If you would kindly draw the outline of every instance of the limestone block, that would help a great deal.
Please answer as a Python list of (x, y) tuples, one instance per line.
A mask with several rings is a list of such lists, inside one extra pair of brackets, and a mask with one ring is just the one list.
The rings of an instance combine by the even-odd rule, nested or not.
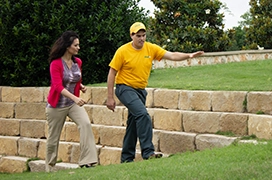
[(23, 87), (21, 90), (21, 102), (43, 102), (44, 100), (44, 89), (39, 87)]
[(22, 119), (46, 119), (45, 113), (46, 103), (17, 103), (15, 107), (15, 118)]
[(219, 131), (219, 122), (221, 114), (222, 113), (208, 112), (191, 112), (189, 111), (185, 112), (184, 110), (183, 115), (183, 123), (184, 131), (186, 132), (205, 133), (215, 133)]
[(181, 111), (177, 110), (171, 110), (155, 109), (154, 112), (154, 127), (155, 129), (159, 129), (173, 131), (182, 131), (182, 115)]
[(107, 88), (103, 87), (92, 87), (92, 100), (93, 104), (100, 105), (106, 105), (107, 97)]
[(72, 122), (66, 122), (65, 124), (65, 128), (62, 129), (65, 129), (66, 132), (65, 133), (66, 137), (65, 135), (65, 140), (68, 141), (75, 142), (79, 142), (80, 140), (80, 133), (76, 124)]
[[(80, 148), (80, 144), (78, 143), (73, 143), (72, 149), (71, 152), (71, 158), (70, 163), (78, 163), (80, 158), (80, 152), (81, 154)], [(96, 146), (97, 150), (97, 155), (99, 155), (99, 152), (101, 148), (101, 146)], [(98, 163), (99, 165), (99, 162)]]
[(92, 120), (93, 116), (92, 118), (93, 111), (93, 107), (96, 105), (85, 105), (83, 106), (87, 113), (89, 117), (91, 123), (93, 123), (93, 118)]
[[(116, 164), (120, 164), (121, 158), (121, 148), (109, 147), (104, 147), (102, 148), (101, 148), (99, 156), (100, 161), (100, 165), (105, 165)], [(140, 151), (136, 150), (135, 157), (134, 161), (142, 161), (142, 159)]]
[(153, 88), (146, 88), (147, 94), (148, 92), (146, 99), (146, 107), (150, 107), (149, 108), (153, 107), (154, 101), (154, 93), (155, 89)]
[(111, 147), (104, 147), (102, 148), (101, 148), (99, 156), (100, 161), (100, 165), (105, 165), (116, 164), (120, 164), (121, 158), (121, 148)]
[(172, 154), (189, 151), (194, 151), (195, 149), (195, 138), (196, 134), (194, 133), (177, 132), (165, 131), (161, 131), (159, 137), (160, 150), (165, 154)]
[[(98, 105), (106, 105), (107, 97), (107, 87), (92, 87), (92, 103)], [(122, 105), (122, 104), (116, 96), (114, 92), (114, 98), (116, 102), (117, 107), (118, 106)]]
[(47, 98), (49, 93), (50, 87), (43, 87), (43, 102), (47, 102)]
[(125, 107), (123, 113), (122, 126), (127, 126), (128, 113), (128, 109), (126, 108)]
[(77, 144), (76, 143), (66, 142), (61, 142), (59, 143), (58, 156), (58, 160), (61, 160), (63, 162), (70, 162), (71, 158), (71, 153), (73, 145)]
[(41, 159), (45, 159), (46, 157), (46, 140), (42, 139), (41, 138), (39, 144), (38, 148), (38, 152), (37, 157)]
[(247, 98), (247, 109), (249, 113), (265, 112), (263, 113), (267, 114), (272, 114), (271, 106), (272, 102), (272, 92), (249, 92)]
[[(155, 150), (155, 151), (159, 152), (160, 150), (160, 130), (153, 129), (153, 133), (152, 142), (154, 146)], [(140, 145), (138, 149), (140, 152)]]
[(94, 135), (95, 141), (96, 144), (100, 144), (100, 134), (99, 131), (100, 133), (100, 128), (104, 126), (102, 125), (100, 125), (92, 124), (92, 130)]
[(7, 157), (2, 157), (0, 161), (0, 172), (7, 173), (21, 173), (27, 170), (27, 166), (26, 163), (28, 159), (28, 158), (23, 157), (9, 156), (5, 156)]
[[(80, 140), (80, 133), (78, 128), (76, 124), (71, 122), (67, 122), (66, 124), (65, 122), (65, 141), (74, 142), (79, 142)], [(99, 136), (97, 132), (98, 130), (97, 128), (95, 129), (92, 124), (92, 132), (90, 130), (90, 133), (94, 133), (92, 134), (96, 135), (95, 137), (97, 143), (99, 139)], [(96, 133), (93, 132), (96, 131)]]
[[(45, 161), (43, 160), (36, 160), (34, 161), (30, 161), (28, 164), (31, 172), (45, 172)], [(70, 169), (74, 169), (79, 168), (78, 164), (66, 163), (60, 162), (62, 163), (58, 163), (53, 167), (51, 168), (51, 172), (55, 172), (61, 170)]]
[(111, 146), (118, 147), (122, 147), (123, 139), (125, 132), (125, 127), (111, 126), (105, 126), (100, 128), (100, 144), (104, 146)]
[(91, 87), (87, 87), (86, 85), (86, 89), (87, 89), (85, 93), (84, 94), (81, 90), (80, 93), (80, 97), (86, 101), (88, 105), (89, 104), (92, 104), (92, 88)]
[(181, 91), (180, 94), (179, 109), (186, 110), (205, 111), (210, 111), (211, 109), (211, 91)]
[(21, 102), (21, 95), (20, 97), (21, 93), (20, 95), (21, 91), (21, 88), (14, 87), (10, 87), (7, 86), (3, 87), (2, 88), (2, 102)]
[(14, 118), (15, 107), (15, 103), (4, 102), (0, 102), (0, 119), (1, 117), (4, 118)]
[(225, 132), (231, 132), (237, 135), (246, 135), (248, 134), (247, 129), (248, 114), (236, 113), (222, 113), (222, 114), (219, 121), (220, 131)]
[(156, 108), (147, 108), (148, 113), (150, 116), (152, 121), (152, 125), (154, 129), (154, 116)]
[(32, 158), (37, 157), (38, 153), (39, 141), (38, 139), (28, 138), (20, 138), (18, 141), (18, 154), (21, 156), (31, 157)]
[(5, 155), (11, 155), (13, 156), (18, 155), (17, 142), (18, 141), (20, 137), (3, 136), (0, 136), (0, 154)]
[(70, 162), (73, 163), (78, 163), (80, 156), (81, 151), (80, 150), (80, 144), (78, 143), (74, 143), (71, 150), (71, 158)]
[[(65, 141), (66, 135), (65, 125), (62, 129), (60, 139), (60, 141)], [(45, 127), (45, 131), (44, 129), (45, 133), (45, 138), (48, 138), (48, 129), (49, 131), (48, 127), (48, 123), (46, 120)]]
[(179, 98), (180, 96), (180, 91), (176, 90), (160, 89), (156, 89), (154, 92), (154, 107), (157, 107), (169, 109), (178, 109)]
[(201, 134), (196, 136), (196, 149), (199, 150), (209, 149), (217, 147), (222, 147), (227, 146), (233, 143), (237, 138), (238, 137), (228, 137), (219, 135), (209, 134)]
[(0, 135), (13, 136), (18, 136), (20, 133), (20, 120), (14, 119), (0, 119)]
[(118, 106), (116, 107), (114, 112), (110, 111), (106, 106), (93, 106), (93, 111), (92, 115), (93, 123), (96, 124), (110, 125), (114, 125), (118, 126), (122, 125), (123, 119), (123, 115), (124, 107)]
[(44, 138), (45, 136), (45, 131), (46, 121), (44, 120), (21, 120), (21, 122), (20, 135), (24, 137), (40, 138)]
[(241, 113), (245, 111), (245, 107), (244, 102), (246, 99), (247, 92), (241, 91), (216, 91), (212, 92), (212, 111), (219, 112), (241, 112)]
[(272, 130), (271, 132), (272, 126), (272, 116), (268, 115), (249, 115), (248, 126), (248, 134), (251, 135), (256, 135), (258, 138), (263, 139), (268, 139), (266, 140), (272, 139)]

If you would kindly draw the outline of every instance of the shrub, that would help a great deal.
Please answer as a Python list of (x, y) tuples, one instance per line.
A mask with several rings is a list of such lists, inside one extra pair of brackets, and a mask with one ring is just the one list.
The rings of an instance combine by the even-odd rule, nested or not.
[(129, 27), (135, 21), (141, 21), (146, 22), (146, 15), (142, 8), (137, 7), (138, 0), (116, 0), (112, 1), (108, 0), (103, 1), (97, 0), (64, 0), (4, 0), (0, 2), (0, 51), (2, 59), (0, 85), (17, 86), (48, 86), (50, 81), (48, 57), (50, 48), (54, 42), (64, 31), (69, 30), (77, 31), (80, 37), (80, 44), (81, 48), (79, 55), (83, 62), (83, 81), (85, 84), (101, 82), (105, 82), (108, 71), (108, 64), (113, 56), (116, 49), (122, 44), (130, 40), (129, 33)]

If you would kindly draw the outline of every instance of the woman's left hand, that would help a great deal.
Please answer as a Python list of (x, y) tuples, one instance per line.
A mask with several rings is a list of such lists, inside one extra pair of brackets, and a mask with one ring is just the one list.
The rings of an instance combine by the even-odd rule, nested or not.
[(87, 90), (87, 88), (83, 85), (81, 85), (81, 90), (84, 94)]

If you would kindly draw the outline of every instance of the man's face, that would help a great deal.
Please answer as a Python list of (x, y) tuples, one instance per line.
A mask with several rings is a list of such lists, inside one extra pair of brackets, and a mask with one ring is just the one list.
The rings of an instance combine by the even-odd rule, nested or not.
[(145, 30), (139, 30), (137, 33), (133, 34), (131, 34), (131, 36), (133, 43), (132, 42), (133, 47), (137, 49), (141, 49), (143, 46), (146, 39), (146, 34)]

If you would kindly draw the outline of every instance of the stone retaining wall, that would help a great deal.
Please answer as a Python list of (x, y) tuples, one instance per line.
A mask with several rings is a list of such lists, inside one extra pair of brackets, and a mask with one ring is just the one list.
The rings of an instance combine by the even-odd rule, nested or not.
[[(219, 131), (228, 132), (232, 132), (239, 136), (243, 136), (255, 134), (259, 138), (268, 139), (272, 139), (271, 129), (272, 127), (272, 119), (270, 105), (272, 103), (271, 92), (216, 91), (198, 91), (176, 90), (148, 88), (148, 93), (146, 105), (152, 120), (154, 130), (153, 142), (155, 146), (155, 150), (163, 153), (167, 155), (180, 152), (200, 150), (215, 147), (220, 147), (228, 145), (237, 140), (237, 137), (227, 137), (214, 134)], [(48, 87), (2, 87), (0, 89), (0, 156), (0, 172), (9, 172), (7, 164), (10, 163), (18, 164), (18, 172), (22, 171), (22, 161), (28, 158), (34, 158), (45, 159), (45, 147), (47, 135), (47, 126), (45, 114), (46, 99), (49, 89)], [(93, 129), (99, 157), (99, 163), (103, 165), (120, 163), (122, 142), (125, 131), (127, 113), (127, 109), (118, 101), (116, 97), (117, 105), (115, 112), (108, 110), (105, 105), (108, 90), (104, 87), (88, 87), (87, 93), (80, 95), (89, 103), (84, 106), (89, 116)], [(59, 159), (68, 163), (77, 163), (80, 151), (79, 146), (79, 133), (76, 125), (67, 118), (61, 136), (61, 141), (59, 151)], [(140, 151), (137, 151), (136, 161), (141, 160)], [(15, 163), (15, 156), (26, 157), (25, 159), (21, 158)], [(258, 111), (266, 114), (256, 115)], [(15, 171), (16, 168), (10, 170)]]
[[(247, 135), (254, 134), (261, 138), (272, 139), (270, 131), (259, 130), (259, 126), (263, 126), (269, 129), (272, 125), (269, 125), (271, 116), (271, 110), (270, 106), (272, 102), (272, 92), (255, 92), (233, 91), (198, 91), (176, 90), (148, 88), (148, 93), (146, 106), (152, 118), (154, 129), (193, 133), (215, 133), (218, 131), (231, 131), (238, 135)], [(29, 126), (29, 124), (35, 124), (35, 127), (39, 127), (44, 128), (44, 125), (38, 120), (46, 120), (45, 111), (46, 99), (49, 87), (25, 87), (19, 88), (5, 87), (1, 87), (0, 117), (10, 119), (10, 123), (17, 127), (17, 123), (11, 120), (16, 119), (29, 119), (29, 122), (25, 121), (20, 126), (21, 131), (20, 134), (24, 134), (28, 132), (23, 132), (24, 128)], [(87, 93), (80, 95), (89, 102), (84, 106), (90, 117), (90, 121), (94, 124), (110, 126), (126, 126), (127, 109), (117, 100), (116, 112), (112, 112), (106, 108), (105, 104), (107, 95), (107, 91), (105, 87), (88, 87)], [(0, 126), (3, 131), (17, 132), (16, 128), (12, 128), (4, 126)], [(261, 115), (256, 114), (260, 112), (265, 113)]]
[(212, 52), (206, 53), (200, 57), (188, 59), (187, 61), (183, 61), (179, 62), (171, 61), (164, 59), (160, 61), (154, 61), (153, 68), (155, 69), (160, 68), (181, 67), (191, 66), (202, 65), (208, 65), (225, 63), (234, 62), (239, 62), (257, 60), (261, 60), (272, 59), (272, 50), (245, 50), (241, 51), (236, 51), (216, 52)]

